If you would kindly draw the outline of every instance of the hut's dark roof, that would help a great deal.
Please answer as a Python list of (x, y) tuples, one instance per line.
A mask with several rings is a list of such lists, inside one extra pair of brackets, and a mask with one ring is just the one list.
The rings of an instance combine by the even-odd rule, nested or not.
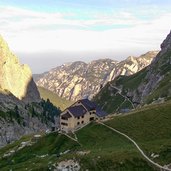
[(67, 119), (71, 117), (72, 117), (70, 113), (69, 115), (69, 112), (68, 112), (64, 114), (60, 117)]
[(72, 106), (67, 109), (72, 113), (73, 116), (78, 117), (82, 116), (87, 112), (85, 108), (81, 105), (77, 105), (79, 106)]
[(103, 117), (107, 115), (107, 112), (103, 111), (98, 105), (96, 108), (96, 115), (99, 117)]
[(83, 100), (79, 100), (84, 106), (88, 111), (95, 110), (96, 110), (96, 115), (100, 117), (103, 117), (107, 115), (107, 113), (100, 108), (97, 104), (87, 99), (81, 99)]
[(91, 100), (85, 99), (80, 100), (78, 101), (81, 102), (88, 111), (95, 110), (97, 105), (93, 102), (89, 101)]

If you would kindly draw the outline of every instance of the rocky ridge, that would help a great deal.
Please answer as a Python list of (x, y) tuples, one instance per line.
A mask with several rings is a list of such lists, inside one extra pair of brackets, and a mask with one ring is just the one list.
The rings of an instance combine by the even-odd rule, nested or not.
[(139, 85), (138, 90), (140, 94), (142, 94), (140, 101), (140, 103), (146, 103), (157, 100), (160, 98), (169, 98), (171, 95), (171, 89), (169, 85), (171, 85), (170, 79), (171, 77), (171, 31), (167, 36), (166, 38), (161, 45), (161, 50), (156, 57), (149, 67), (147, 67), (146, 71), (147, 73), (145, 78), (145, 82), (143, 82)]
[(67, 64), (63, 64), (63, 65), (55, 68), (44, 74), (38, 75), (34, 78), (38, 86), (43, 87), (57, 94), (61, 97), (65, 98), (69, 100), (76, 100), (87, 97), (91, 99), (95, 96), (106, 83), (114, 79), (120, 75), (131, 75), (139, 71), (151, 63), (151, 62), (158, 52), (159, 51), (151, 51), (139, 57), (135, 57), (131, 56), (125, 60), (120, 62), (109, 59), (103, 59), (97, 60), (87, 63), (79, 61)]
[[(136, 107), (137, 105), (140, 106), (152, 103), (159, 103), (167, 100), (171, 98), (171, 62), (171, 31), (161, 45), (161, 50), (154, 59), (150, 65), (137, 73), (130, 76), (120, 76), (115, 79), (105, 86), (102, 90), (94, 99), (97, 103), (102, 104), (104, 109), (108, 110), (108, 112), (117, 112), (124, 109), (132, 109), (132, 106)], [(114, 108), (114, 104), (112, 107), (111, 101), (116, 102), (114, 101), (118, 101), (119, 98), (120, 103), (118, 103)], [(106, 93), (108, 99), (105, 99)]]
[[(136, 90), (130, 91), (131, 92), (128, 91), (127, 95), (131, 97), (133, 102), (137, 102), (141, 104), (148, 103), (155, 101), (161, 98), (166, 98), (171, 96), (171, 90), (169, 86), (171, 83), (170, 84), (171, 72), (171, 31), (161, 45), (161, 50), (153, 61), (144, 71), (144, 77), (139, 84)], [(164, 88), (167, 87), (169, 88)]]

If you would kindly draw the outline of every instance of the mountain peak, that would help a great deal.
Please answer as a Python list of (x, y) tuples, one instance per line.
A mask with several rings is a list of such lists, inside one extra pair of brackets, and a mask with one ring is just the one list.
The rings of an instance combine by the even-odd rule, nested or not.
[(1, 89), (7, 90), (13, 94), (16, 97), (21, 100), (23, 100), (26, 102), (36, 101), (40, 99), (40, 97), (36, 86), (32, 78), (32, 74), (30, 68), (26, 65), (22, 65), (20, 64), (18, 59), (10, 50), (7, 43), (5, 41), (2, 37), (1, 35), (0, 38), (0, 85)]
[(9, 49), (7, 42), (5, 41), (1, 35), (0, 36), (0, 58), (2, 62), (3, 58), (7, 57), (7, 55), (8, 57), (7, 52), (10, 52)]
[(135, 59), (135, 57), (133, 56), (129, 56), (129, 58), (128, 56), (126, 60), (134, 61)]
[(0, 45), (1, 49), (3, 47), (8, 47), (7, 43), (6, 42), (3, 38), (1, 34), (0, 37)]
[(167, 36), (166, 38), (161, 45), (161, 49), (165, 51), (169, 50), (170, 49), (171, 51), (171, 30), (170, 32)]

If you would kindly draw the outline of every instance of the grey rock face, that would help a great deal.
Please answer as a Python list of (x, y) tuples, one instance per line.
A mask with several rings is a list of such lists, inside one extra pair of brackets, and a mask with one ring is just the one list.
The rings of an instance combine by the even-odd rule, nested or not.
[[(6, 90), (7, 91), (0, 92), (0, 147), (2, 147), (7, 144), (19, 139), (20, 138), (24, 135), (39, 132), (45, 131), (47, 128), (51, 128), (52, 123), (49, 121), (45, 122), (47, 123), (41, 121), (41, 115), (43, 112), (43, 108), (38, 104), (40, 103), (35, 102), (34, 109), (35, 113), (39, 113), (39, 117), (35, 116), (32, 116), (32, 112), (30, 111), (31, 107), (30, 108), (26, 108), (26, 104), (22, 101), (15, 97), (13, 94)], [(17, 108), (17, 113), (15, 110), (16, 106)], [(30, 106), (33, 104), (29, 104)]]
[(45, 124), (40, 122), (40, 120), (36, 117), (34, 118), (30, 117), (25, 113), (23, 117), (24, 117), (24, 122), (27, 123), (27, 124), (23, 126), (23, 125), (16, 122), (16, 120), (14, 120), (11, 122), (12, 121), (7, 119), (1, 118), (0, 119), (0, 147), (2, 147), (7, 144), (15, 141), (22, 137), (24, 135), (31, 134), (33, 133), (45, 131), (49, 127)]
[[(156, 89), (157, 89), (160, 83), (165, 79), (167, 79), (167, 77), (169, 77), (171, 70), (171, 31), (161, 45), (161, 50), (151, 64), (147, 69), (148, 72), (145, 78), (146, 82), (144, 83), (144, 87), (145, 87), (142, 92), (142, 98), (141, 102), (143, 102), (146, 97), (150, 93)], [(169, 90), (167, 90), (168, 92), (167, 96), (171, 95), (171, 92), (169, 95)], [(165, 82), (164, 85), (169, 84), (169, 82)]]
[(107, 82), (112, 80), (116, 78), (117, 76), (122, 75), (129, 75), (133, 74), (137, 72), (151, 63), (151, 62), (158, 52), (159, 51), (151, 51), (137, 58), (132, 56), (129, 57), (125, 60), (120, 62), (109, 59), (102, 59), (93, 61), (89, 63), (79, 62), (75, 62), (63, 65), (51, 70), (48, 72), (39, 76), (37, 74), (35, 80), (37, 85), (45, 88), (69, 100), (77, 100), (86, 97), (91, 98), (99, 92), (101, 88), (105, 86)]
[[(24, 135), (40, 132), (44, 132), (48, 129), (51, 129), (52, 125), (54, 125), (51, 120), (49, 120), (46, 116), (46, 120), (45, 121), (45, 116), (43, 116), (44, 110), (40, 103), (35, 102), (27, 105), (22, 101), (18, 99), (10, 93), (6, 92), (5, 94), (0, 93), (0, 147), (2, 147), (7, 144), (19, 139), (20, 138)], [(55, 119), (58, 120), (58, 117)], [(34, 111), (33, 113), (33, 109), (34, 107)]]
[(166, 38), (161, 45), (162, 52), (166, 52), (167, 50), (171, 49), (171, 30), (170, 32), (167, 36)]

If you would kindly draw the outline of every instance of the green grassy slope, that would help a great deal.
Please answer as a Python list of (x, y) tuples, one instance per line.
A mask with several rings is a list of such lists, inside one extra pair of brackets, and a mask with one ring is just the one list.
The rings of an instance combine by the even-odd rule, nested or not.
[[(128, 106), (124, 105), (120, 105), (122, 101), (122, 103), (123, 103), (125, 99), (121, 99), (121, 97), (117, 94), (115, 94), (116, 90), (116, 89), (113, 88), (114, 86), (118, 88), (123, 96), (127, 96), (135, 105), (139, 104), (143, 105), (146, 104), (150, 104), (155, 101), (159, 102), (162, 98), (166, 101), (171, 98), (171, 66), (170, 62), (171, 50), (167, 50), (163, 55), (162, 53), (157, 56), (157, 60), (150, 65), (150, 66), (143, 69), (135, 74), (134, 74), (130, 76), (120, 76), (106, 85), (95, 97), (94, 100), (97, 104), (104, 104), (103, 109), (110, 113), (114, 112), (118, 112), (121, 109), (127, 108), (131, 109), (132, 106), (128, 104)], [(149, 90), (147, 91), (144, 94), (144, 90)]]
[[(98, 105), (102, 107), (102, 109), (106, 111), (107, 113), (111, 113), (115, 112), (116, 113), (120, 112), (121, 109), (132, 109), (133, 107), (130, 102), (130, 101), (126, 100), (128, 99), (118, 93), (118, 90), (110, 86), (110, 83), (109, 83), (94, 97), (93, 101), (95, 101)], [(122, 79), (126, 77), (121, 78), (123, 77), (121, 76), (122, 77), (118, 77)], [(121, 94), (125, 95), (124, 93)]]
[[(165, 97), (166, 99), (171, 96), (170, 90), (171, 84), (171, 66), (170, 62), (171, 50), (169, 50), (162, 55), (161, 55), (159, 60), (153, 64), (152, 62), (151, 66), (151, 70), (150, 71), (152, 74), (159, 75), (162, 77), (161, 81), (158, 83), (157, 84), (147, 97), (144, 99), (144, 103), (150, 104), (150, 103), (159, 98)], [(129, 91), (136, 91), (139, 86), (143, 83), (146, 83), (150, 80), (146, 80), (145, 78), (149, 72), (146, 67), (144, 69), (133, 75), (129, 76), (122, 76), (113, 81), (112, 84), (114, 84), (117, 86), (122, 86), (122, 93), (125, 94)], [(147, 78), (150, 79), (150, 77)]]
[[(64, 135), (56, 133), (52, 133), (41, 138), (33, 145), (22, 149), (13, 154), (12, 156), (2, 159), (2, 156), (12, 150), (16, 149), (20, 145), (22, 141), (28, 141), (32, 136), (28, 137), (24, 137), (21, 140), (0, 149), (0, 170), (4, 171), (12, 169), (15, 170), (26, 170), (24, 168), (36, 170), (48, 170), (48, 168), (52, 168), (52, 165), (57, 162), (66, 159), (76, 159), (81, 165), (82, 170), (99, 171), (99, 170), (132, 171), (150, 171), (154, 170), (142, 157), (133, 144), (124, 137), (97, 123), (91, 123), (82, 129), (76, 132), (77, 137), (80, 144), (75, 142)], [(105, 123), (127, 134), (137, 142), (140, 147), (141, 147), (150, 158), (152, 153), (159, 154), (159, 157), (152, 159), (163, 165), (171, 163), (171, 129), (170, 125), (171, 121), (171, 103), (167, 103), (158, 105), (152, 105), (135, 111), (129, 114), (116, 116), (112, 120), (105, 122)], [(60, 152), (63, 152), (70, 149), (69, 153), (59, 156)], [(79, 151), (89, 152), (87, 154), (83, 155), (78, 154)], [(45, 155), (45, 158), (40, 156)]]
[(133, 171), (138, 170), (140, 171), (155, 170), (149, 166), (146, 161), (143, 160), (138, 152), (134, 147), (128, 140), (121, 136), (115, 133), (107, 128), (103, 126), (98, 124), (93, 123), (88, 126), (77, 132), (77, 136), (79, 140), (79, 142), (83, 145), (83, 149), (90, 152), (88, 155), (84, 156), (79, 156), (79, 159), (82, 165), (83, 170), (87, 170), (86, 169), (94, 171), (104, 170), (127, 171)]
[(60, 107), (60, 108), (62, 111), (66, 108), (70, 106), (73, 102), (71, 101), (69, 101), (65, 99), (60, 97), (56, 94), (44, 88), (40, 87), (38, 87), (39, 92), (41, 97), (42, 98), (46, 100), (49, 99), (56, 107)]
[(144, 150), (149, 157), (153, 152), (159, 154), (159, 157), (155, 159), (158, 163), (164, 164), (171, 163), (171, 125), (170, 127), (171, 121), (171, 104), (169, 101), (168, 103), (157, 105), (152, 105), (134, 113), (128, 115), (115, 117), (113, 120), (107, 122), (107, 124), (119, 130), (120, 131), (125, 133), (135, 140)]
[[(51, 133), (51, 134), (45, 136), (41, 138), (35, 143), (31, 146), (28, 146), (18, 151), (11, 156), (3, 159), (0, 159), (0, 169), (1, 171), (14, 170), (20, 170), (22, 171), (27, 169), (30, 170), (48, 170), (48, 166), (56, 161), (58, 156), (60, 152), (63, 152), (69, 149), (71, 150), (76, 148), (78, 145), (77, 143), (71, 140), (65, 136), (60, 134), (55, 133)], [(22, 139), (18, 141), (13, 144), (8, 145), (0, 150), (0, 158), (3, 156), (4, 152), (7, 153), (12, 150), (16, 150), (20, 145), (23, 141), (32, 139), (33, 136), (29, 136), (29, 137)], [(46, 156), (42, 157), (40, 157), (44, 155)]]
[[(52, 133), (41, 138), (37, 142), (31, 146), (26, 147), (20, 150), (11, 156), (0, 160), (0, 170), (4, 171), (12, 169), (15, 170), (26, 170), (26, 168), (29, 170), (47, 170), (52, 167), (52, 164), (65, 159), (76, 159), (81, 165), (82, 171), (87, 169), (91, 171), (107, 170), (126, 171), (153, 171), (154, 169), (148, 165), (148, 163), (142, 159), (140, 155), (136, 149), (128, 140), (121, 136), (115, 133), (103, 126), (95, 123), (92, 123), (76, 133), (79, 141), (81, 145), (71, 140), (67, 137), (63, 135), (55, 133)], [(0, 159), (3, 155), (3, 154), (17, 148), (23, 140), (18, 141), (11, 145), (9, 145), (4, 148), (0, 150)], [(67, 150), (71, 150), (69, 153), (58, 157), (59, 153)], [(89, 153), (85, 155), (79, 155), (77, 152), (79, 151), (88, 151)], [(40, 157), (44, 155), (46, 157)]]
[[(100, 105), (105, 104), (101, 107), (107, 112), (110, 113), (120, 112), (120, 110), (125, 109), (133, 109), (133, 107), (130, 102), (133, 99), (130, 97), (128, 97), (130, 101), (126, 100), (128, 99), (123, 97), (126, 96), (127, 96), (127, 92), (130, 91), (136, 91), (137, 94), (138, 94), (137, 88), (141, 83), (145, 82), (144, 78), (147, 74), (147, 71), (145, 67), (144, 69), (143, 69), (137, 73), (133, 74), (135, 75), (125, 76), (120, 76), (118, 77), (114, 80), (109, 83), (97, 94), (93, 100), (98, 104)], [(121, 94), (123, 95), (122, 97), (119, 93), (118, 95), (118, 90), (112, 87), (111, 85), (113, 85), (121, 90)]]
[(150, 103), (153, 101), (159, 99), (157, 98), (161, 98), (170, 99), (171, 95), (171, 63), (171, 49), (169, 50), (167, 50), (161, 57), (160, 55), (160, 60), (157, 61), (153, 67), (153, 72), (155, 72), (157, 76), (157, 74), (163, 75), (161, 76), (163, 77), (162, 79), (158, 84), (154, 90), (146, 97), (145, 102), (149, 104)]

